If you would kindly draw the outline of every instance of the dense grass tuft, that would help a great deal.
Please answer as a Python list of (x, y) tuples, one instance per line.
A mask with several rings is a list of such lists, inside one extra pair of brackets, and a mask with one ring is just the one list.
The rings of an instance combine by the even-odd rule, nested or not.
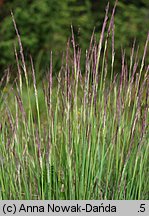
[[(18, 73), (18, 78), (9, 84), (9, 73), (1, 81), (0, 114), (0, 199), (149, 199), (149, 180), (148, 176), (149, 154), (149, 144), (148, 123), (149, 115), (148, 111), (149, 97), (149, 66), (145, 65), (149, 35), (148, 35), (142, 59), (140, 63), (134, 42), (129, 66), (126, 61), (124, 49), (122, 53), (121, 71), (115, 72), (114, 65), (115, 52), (114, 49), (114, 8), (110, 21), (108, 22), (108, 5), (107, 7), (99, 44), (96, 41), (93, 33), (88, 51), (86, 53), (85, 70), (81, 69), (81, 50), (76, 45), (72, 28), (72, 42), (68, 41), (65, 55), (61, 69), (57, 76), (52, 75), (56, 72), (52, 66), (52, 51), (50, 59), (50, 67), (47, 76), (42, 81), (42, 85), (36, 82), (36, 74), (32, 57), (30, 70), (26, 65), (21, 41), (14, 18), (13, 19), (20, 47), (20, 58), (15, 50)], [(111, 51), (111, 59), (108, 56)], [(106, 27), (108, 30), (105, 34)]]

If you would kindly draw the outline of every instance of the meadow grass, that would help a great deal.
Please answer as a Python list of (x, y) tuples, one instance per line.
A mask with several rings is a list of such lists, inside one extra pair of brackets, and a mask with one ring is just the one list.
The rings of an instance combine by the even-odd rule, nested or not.
[[(30, 59), (31, 67), (27, 67), (25, 62), (21, 40), (14, 18), (13, 19), (17, 35), (20, 48), (20, 56), (15, 52), (18, 71), (17, 79), (10, 83), (8, 73), (1, 79), (0, 116), (0, 199), (87, 199), (149, 199), (149, 140), (148, 125), (149, 115), (148, 111), (149, 97), (149, 67), (145, 63), (149, 38), (149, 33), (146, 41), (143, 56), (141, 61), (136, 51), (135, 42), (131, 52), (130, 64), (128, 66), (124, 50), (122, 52), (121, 71), (116, 72), (114, 68), (115, 51), (114, 48), (114, 20), (115, 6), (110, 19), (108, 22), (108, 6), (107, 6), (99, 43), (96, 42), (94, 34), (92, 35), (89, 48), (86, 52), (86, 59), (84, 73), (81, 67), (81, 52), (80, 48), (76, 48), (75, 40), (72, 27), (72, 41), (68, 41), (61, 69), (56, 76), (52, 64), (52, 51), (50, 58), (50, 66), (47, 75), (43, 78), (42, 83), (37, 83), (33, 60)], [(107, 53), (111, 52), (111, 62), (108, 60)], [(111, 49), (107, 48), (112, 38)]]

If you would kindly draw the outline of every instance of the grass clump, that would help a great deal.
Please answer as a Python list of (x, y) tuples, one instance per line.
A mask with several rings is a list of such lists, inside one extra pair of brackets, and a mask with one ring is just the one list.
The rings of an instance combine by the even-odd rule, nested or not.
[[(17, 51), (15, 51), (18, 70), (18, 77), (12, 84), (8, 83), (9, 74), (1, 80), (0, 117), (0, 199), (119, 199), (148, 199), (149, 195), (148, 167), (149, 163), (149, 149), (148, 122), (149, 117), (148, 110), (149, 90), (148, 86), (149, 82), (149, 66), (145, 67), (145, 60), (147, 52), (147, 47), (149, 39), (149, 34), (146, 42), (143, 56), (141, 64), (134, 44), (129, 65), (127, 63), (124, 50), (122, 50), (121, 72), (116, 73), (114, 69), (114, 61), (115, 57), (114, 44), (114, 20), (115, 6), (110, 20), (108, 23), (108, 7), (107, 5), (105, 17), (99, 43), (96, 42), (95, 37), (93, 33), (88, 51), (86, 51), (86, 60), (84, 73), (82, 73), (81, 64), (81, 50), (76, 45), (72, 28), (72, 37), (73, 57), (69, 40), (67, 44), (66, 54), (60, 71), (57, 77), (53, 76), (52, 57), (52, 51), (50, 59), (50, 67), (46, 77), (42, 81), (42, 85), (36, 82), (36, 75), (32, 58), (31, 59), (31, 69), (27, 68), (24, 58), (22, 43), (13, 17), (13, 19), (20, 47), (20, 60), (18, 57)], [(112, 38), (111, 51), (111, 62), (109, 63), (107, 55), (110, 49), (108, 47), (110, 38)], [(105, 32), (107, 24), (109, 24), (106, 36)]]

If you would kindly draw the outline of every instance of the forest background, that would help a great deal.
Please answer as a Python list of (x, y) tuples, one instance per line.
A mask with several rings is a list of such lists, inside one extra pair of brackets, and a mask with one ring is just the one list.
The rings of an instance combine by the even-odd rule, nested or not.
[[(82, 56), (85, 56), (85, 52), (88, 46), (93, 29), (95, 28), (95, 34), (98, 40), (100, 34), (105, 12), (105, 8), (108, 2), (107, 0), (50, 0), (26, 0), (22, 1), (18, 0), (1, 0), (0, 3), (0, 78), (3, 75), (5, 70), (9, 68), (13, 71), (16, 67), (14, 51), (14, 47), (17, 46), (17, 39), (11, 16), (11, 11), (13, 11), (14, 15), (21, 37), (24, 49), (25, 56), (27, 61), (29, 55), (32, 55), (34, 59), (36, 70), (39, 71), (41, 76), (49, 66), (50, 51), (53, 51), (55, 72), (59, 70), (61, 64), (63, 52), (66, 48), (67, 39), (71, 36), (71, 25), (73, 26), (77, 43), (82, 49)], [(143, 49), (149, 27), (149, 0), (119, 0), (115, 18), (115, 41), (116, 59), (115, 63), (117, 68), (120, 66), (119, 61), (121, 62), (121, 48), (125, 48), (126, 56), (129, 57), (134, 40), (136, 40), (136, 44), (139, 48), (139, 52), (143, 54)], [(115, 0), (109, 0), (111, 11), (114, 4)]]

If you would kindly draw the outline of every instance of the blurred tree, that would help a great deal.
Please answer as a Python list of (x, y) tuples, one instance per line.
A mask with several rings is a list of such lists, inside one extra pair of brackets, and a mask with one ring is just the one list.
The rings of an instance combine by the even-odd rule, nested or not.
[[(49, 56), (50, 50), (53, 50), (56, 68), (59, 68), (62, 52), (65, 48), (67, 39), (71, 34), (70, 25), (72, 24), (74, 28), (75, 36), (77, 42), (81, 47), (83, 51), (88, 47), (88, 44), (93, 28), (96, 27), (96, 32), (98, 36), (101, 28), (105, 12), (105, 8), (109, 0), (67, 0), (63, 1), (53, 0), (27, 0), (23, 1), (17, 0), (13, 0), (9, 1), (0, 1), (1, 5), (0, 10), (0, 62), (1, 75), (4, 69), (9, 65), (15, 65), (14, 50), (14, 43), (17, 44), (16, 34), (12, 23), (12, 19), (9, 12), (12, 10), (14, 14), (19, 31), (21, 35), (25, 53), (24, 55), (31, 54), (35, 60), (36, 65), (39, 69), (42, 68), (47, 67), (49, 60)], [(138, 43), (142, 52), (147, 32), (149, 29), (149, 0), (119, 0), (119, 1), (115, 18), (115, 45), (117, 56), (117, 60), (119, 63), (119, 54), (121, 49), (121, 45), (126, 48), (127, 55), (129, 55), (130, 48), (135, 37)], [(115, 1), (116, 0), (110, 0), (110, 12)]]
[[(139, 50), (141, 54), (143, 53), (145, 42), (149, 28), (149, 5), (148, 1), (143, 0), (139, 1), (135, 1), (131, 0), (131, 1), (119, 1), (118, 7), (117, 9), (117, 13), (115, 17), (115, 47), (117, 51), (117, 60), (119, 55), (121, 47), (125, 49), (127, 57), (130, 55), (130, 50), (132, 46), (134, 39), (136, 39), (136, 46), (139, 46)], [(135, 2), (134, 3), (134, 4), (131, 3)]]
[(90, 7), (89, 1), (65, 0), (66, 1), (48, 0), (32, 0), (22, 1), (14, 0), (5, 5), (6, 11), (1, 11), (0, 16), (4, 16), (3, 22), (1, 22), (0, 27), (1, 28), (0, 33), (0, 66), (2, 67), (14, 63), (13, 45), (17, 40), (12, 21), (10, 14), (10, 10), (12, 9), (14, 14), (19, 31), (21, 35), (22, 42), (24, 47), (25, 53), (29, 53), (33, 55), (38, 63), (38, 65), (46, 65), (47, 62), (49, 62), (49, 54), (50, 50), (54, 50), (54, 55), (56, 55), (57, 60), (56, 64), (59, 64), (59, 58), (60, 56), (56, 54), (65, 49), (66, 42), (68, 37), (71, 33), (70, 26), (73, 25), (74, 27), (78, 42), (82, 40), (83, 48), (85, 47), (89, 39), (89, 34), (85, 34), (90, 31), (92, 27), (92, 23)]

